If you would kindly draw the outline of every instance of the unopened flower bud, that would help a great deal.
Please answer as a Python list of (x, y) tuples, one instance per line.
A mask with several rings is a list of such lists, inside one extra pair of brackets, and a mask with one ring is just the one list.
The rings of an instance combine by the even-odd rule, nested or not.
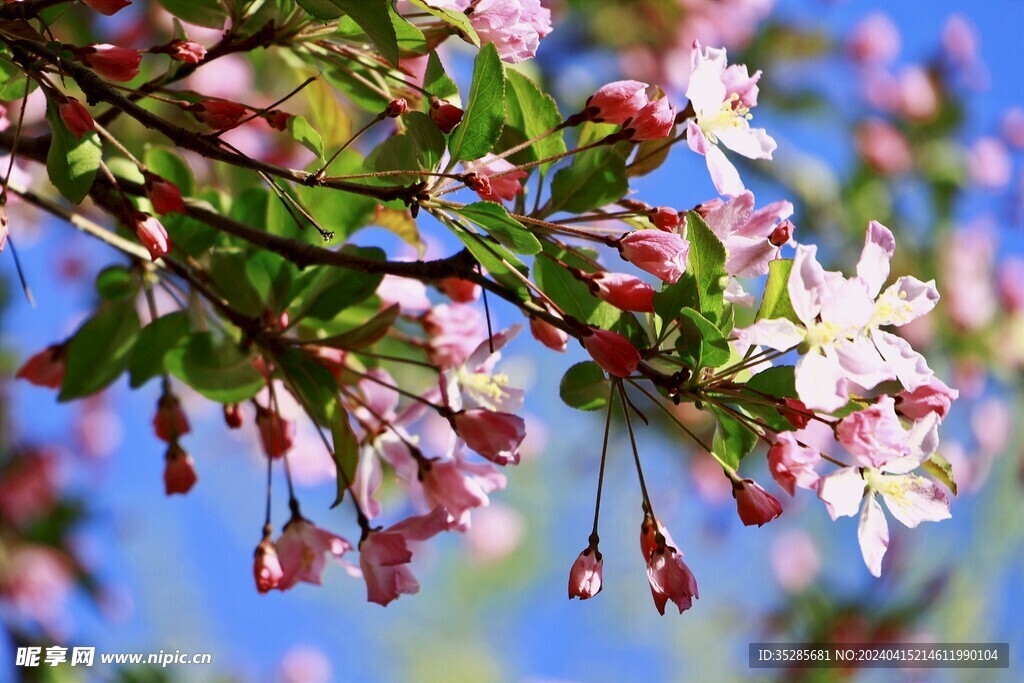
[(539, 318), (532, 316), (530, 318), (530, 331), (534, 338), (550, 349), (560, 352), (565, 352), (567, 348), (569, 336), (566, 332)]
[(198, 479), (194, 466), (194, 462), (191, 456), (181, 448), (176, 442), (172, 442), (169, 446), (166, 456), (166, 462), (164, 476), (165, 489), (166, 495), (181, 494), (188, 493)]
[(448, 134), (461, 122), (464, 113), (462, 109), (450, 103), (440, 100), (436, 100), (431, 103), (430, 114), (431, 118), (443, 133)]
[(405, 98), (398, 98), (390, 101), (387, 106), (384, 113), (387, 117), (394, 118), (398, 117), (407, 112), (408, 104)]
[(153, 261), (154, 261), (170, 252), (171, 244), (166, 230), (159, 220), (148, 214), (139, 212), (135, 216), (135, 231), (139, 240), (148, 250)]
[(289, 121), (293, 118), (293, 114), (277, 109), (265, 113), (262, 117), (271, 128), (282, 132), (287, 130)]
[(264, 537), (255, 550), (254, 575), (257, 589), (260, 594), (265, 594), (273, 589), (278, 588), (283, 576), (283, 572), (276, 547), (269, 535)]
[(87, 108), (80, 102), (74, 98), (68, 97), (62, 103), (58, 105), (58, 112), (62, 120), (68, 129), (76, 138), (80, 139), (85, 135), (94, 130), (95, 124)]
[(206, 48), (199, 44), (193, 41), (175, 39), (168, 44), (168, 54), (174, 59), (185, 63), (196, 64), (202, 61), (206, 55)]
[(569, 599), (576, 598), (583, 600), (591, 598), (598, 594), (602, 589), (603, 560), (600, 551), (595, 547), (589, 547), (582, 551), (574, 563), (569, 573), (568, 591)]
[(176, 213), (185, 213), (185, 208), (180, 190), (175, 184), (151, 173), (146, 172), (145, 177), (145, 187), (146, 193), (155, 211), (160, 214)]
[(648, 84), (630, 80), (612, 82), (600, 88), (587, 100), (585, 114), (592, 120), (620, 125), (627, 120), (636, 116), (648, 103), (646, 92)]
[(190, 425), (178, 399), (172, 393), (164, 393), (159, 400), (157, 410), (153, 420), (154, 433), (157, 437), (166, 442), (171, 442), (190, 431)]
[(492, 189), (490, 181), (487, 176), (475, 172), (464, 174), (464, 181), (468, 188), (482, 195), (492, 195)]
[(237, 429), (241, 428), (244, 422), (244, 415), (239, 404), (237, 402), (223, 405), (223, 410), (224, 420), (227, 426), (231, 429)]
[(751, 479), (744, 479), (733, 483), (733, 495), (737, 502), (738, 515), (746, 526), (756, 525), (760, 527), (782, 514), (782, 506), (776, 498), (769, 494), (759, 485)]
[(238, 103), (216, 100), (205, 100), (190, 105), (186, 108), (192, 112), (196, 119), (213, 129), (226, 130), (236, 127), (250, 112), (248, 108)]
[(65, 358), (65, 345), (52, 345), (38, 352), (28, 359), (18, 371), (16, 377), (27, 381), (37, 386), (55, 389), (60, 388), (63, 382), (66, 367)]
[(617, 377), (626, 377), (635, 371), (642, 359), (640, 354), (630, 341), (618, 333), (593, 327), (590, 334), (582, 337), (581, 342), (596, 363), (603, 369), (610, 374)]
[(654, 288), (639, 278), (631, 275), (620, 273), (600, 272), (588, 277), (588, 283), (592, 291), (597, 297), (621, 310), (643, 312), (653, 312), (653, 299), (655, 292)]
[(681, 221), (678, 211), (673, 208), (665, 206), (659, 206), (652, 211), (649, 215), (651, 222), (660, 230), (670, 232), (674, 231), (679, 225)]
[(675, 124), (675, 112), (666, 97), (645, 105), (636, 116), (625, 123), (622, 132), (624, 139), (635, 142), (665, 138), (670, 134)]
[(776, 226), (769, 236), (769, 242), (776, 247), (781, 247), (789, 242), (795, 229), (795, 226), (790, 219), (785, 219)]

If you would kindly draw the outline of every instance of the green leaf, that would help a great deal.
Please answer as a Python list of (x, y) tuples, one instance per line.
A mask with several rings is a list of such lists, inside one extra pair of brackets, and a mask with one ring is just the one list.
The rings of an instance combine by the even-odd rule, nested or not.
[(717, 419), (717, 426), (712, 445), (713, 452), (726, 464), (734, 469), (738, 468), (742, 459), (752, 451), (757, 442), (756, 434), (740, 422), (718, 408), (711, 408)]
[(311, 16), (316, 19), (323, 21), (329, 21), (340, 18), (343, 13), (339, 6), (332, 2), (332, 0), (297, 0), (297, 3)]
[(355, 481), (355, 473), (359, 457), (359, 445), (358, 440), (351, 426), (347, 412), (339, 408), (332, 423), (333, 450), (332, 455), (336, 468), (337, 482), (337, 491), (336, 498), (331, 507), (336, 507), (343, 501), (346, 489)]
[(185, 338), (192, 329), (187, 313), (179, 311), (159, 317), (142, 328), (128, 364), (131, 388), (136, 388), (165, 371), (164, 360), (165, 355)]
[(194, 193), (194, 177), (191, 169), (180, 155), (168, 149), (162, 147), (147, 145), (144, 155), (144, 163), (150, 171), (164, 179), (175, 184), (184, 196), (188, 196)]
[(667, 158), (674, 142), (672, 138), (664, 139), (646, 140), (640, 143), (633, 160), (627, 168), (627, 176), (631, 178), (638, 177), (648, 174), (660, 167)]
[(607, 405), (610, 393), (610, 383), (603, 370), (594, 361), (587, 361), (572, 365), (561, 380), (559, 393), (561, 398), (566, 405), (584, 411), (593, 411), (603, 408)]
[(399, 55), (397, 34), (389, 13), (389, 5), (387, 0), (330, 0), (341, 9), (354, 21), (360, 26), (383, 56), (391, 63), (397, 66)]
[(402, 118), (408, 137), (413, 144), (419, 169), (432, 171), (437, 168), (445, 151), (446, 143), (445, 137), (437, 126), (426, 113), (415, 111), (409, 111)]
[(787, 259), (779, 259), (769, 262), (769, 271), (762, 303), (756, 317), (757, 321), (764, 318), (786, 318), (797, 324), (801, 324), (792, 306), (788, 291), (788, 281), (794, 261)]
[(397, 320), (400, 314), (400, 307), (397, 303), (376, 314), (364, 324), (346, 332), (322, 339), (318, 339), (316, 343), (320, 345), (347, 350), (355, 350), (369, 346), (383, 338)]
[(663, 285), (662, 289), (654, 295), (653, 300), (654, 311), (661, 320), (665, 323), (676, 318), (684, 308), (696, 308), (699, 304), (697, 297), (695, 282), (693, 278), (682, 277), (675, 283)]
[(731, 347), (717, 327), (698, 312), (690, 308), (684, 308), (680, 314), (679, 337), (677, 341), (677, 349), (681, 358), (690, 363), (696, 373), (705, 368), (717, 368), (728, 362), (731, 355)]
[(616, 150), (609, 148), (598, 148), (579, 153), (571, 165), (558, 171), (555, 175), (551, 187), (551, 203), (548, 214), (562, 211), (581, 213), (616, 201), (624, 196), (628, 190), (624, 157)]
[(36, 87), (36, 82), (28, 79), (17, 65), (6, 60), (0, 59), (0, 101), (10, 101), (19, 100), (25, 96), (26, 92), (26, 80), (29, 84), (28, 92), (31, 93)]
[(481, 158), (493, 148), (501, 134), (505, 117), (505, 68), (493, 43), (488, 43), (480, 50), (475, 62), (470, 92), (462, 121), (452, 133), (449, 146), (453, 161), (468, 161)]
[(456, 234), (479, 263), (495, 280), (515, 293), (521, 301), (530, 301), (530, 293), (522, 278), (516, 275), (513, 270), (518, 271), (523, 277), (527, 277), (529, 273), (528, 267), (500, 244), (488, 241), (479, 235), (460, 229), (455, 229)]
[(158, 0), (159, 4), (163, 6), (168, 12), (186, 22), (210, 28), (219, 29), (223, 27), (228, 15), (220, 0)]
[(922, 468), (941, 482), (956, 496), (958, 492), (957, 485), (954, 478), (952, 466), (946, 458), (936, 451), (926, 460), (922, 464)]
[(395, 30), (400, 53), (403, 56), (424, 55), (428, 50), (428, 43), (422, 31), (393, 10), (389, 4), (389, 18)]
[(695, 284), (700, 313), (710, 321), (717, 324), (721, 319), (724, 302), (724, 291), (728, 278), (725, 268), (726, 252), (724, 245), (706, 224), (701, 216), (691, 210), (687, 215), (687, 238), (690, 243), (690, 249), (687, 267), (687, 272), (693, 279)]
[(294, 347), (275, 355), (275, 359), (287, 381), (287, 385), (296, 393), (304, 409), (308, 410), (314, 420), (324, 427), (331, 425), (338, 408), (338, 387), (333, 374), (324, 366), (311, 359)]
[[(293, 321), (306, 317), (321, 320), (330, 320), (343, 310), (364, 300), (375, 292), (384, 276), (331, 266), (320, 266), (309, 269), (301, 275), (297, 285), (300, 295), (292, 317)], [(346, 246), (341, 252), (378, 259), (384, 257), (381, 249)]]
[[(506, 107), (506, 122), (498, 149), (504, 150), (541, 136), (559, 125), (563, 121), (553, 97), (545, 93), (528, 77), (515, 70), (507, 70), (508, 83)], [(517, 165), (557, 155), (566, 151), (563, 131), (559, 131), (540, 140), (529, 147), (509, 157), (510, 161)], [(539, 167), (545, 172), (555, 162), (546, 162)]]
[(766, 369), (751, 377), (746, 383), (746, 388), (760, 393), (778, 397), (797, 397), (795, 382), (795, 366), (775, 366)]
[(78, 139), (69, 131), (63, 122), (55, 105), (49, 102), (46, 116), (50, 124), (52, 137), (47, 158), (47, 169), (51, 182), (71, 203), (78, 204), (86, 197), (93, 183), (102, 158), (101, 145), (97, 134), (93, 131)]
[(168, 372), (207, 398), (220, 403), (235, 403), (254, 397), (265, 384), (264, 377), (252, 366), (253, 354), (241, 352), (237, 343), (229, 339), (217, 340), (211, 332), (198, 332), (190, 335), (185, 342), (168, 352), (163, 359)]
[(136, 294), (139, 288), (139, 280), (131, 270), (122, 266), (107, 266), (96, 277), (96, 287), (97, 291), (103, 299), (112, 300), (123, 299)]
[[(431, 51), (424, 77), (424, 89), (430, 94), (442, 100), (448, 99), (459, 94), (458, 86), (446, 73), (436, 51)], [(429, 106), (428, 98), (424, 98), (425, 106)]]
[[(622, 316), (622, 312), (593, 295), (586, 284), (574, 277), (567, 269), (550, 259), (544, 257), (535, 259), (534, 272), (536, 283), (546, 295), (552, 299), (565, 313), (581, 321), (606, 329), (612, 329)], [(571, 266), (588, 271), (588, 265), (581, 259), (574, 259), (570, 253), (556, 248), (549, 248), (548, 253)]]
[(105, 304), (77, 330), (67, 345), (66, 368), (63, 384), (59, 396), (59, 401), (68, 401), (95, 393), (106, 387), (118, 377), (126, 367), (132, 347), (139, 332), (139, 320), (132, 301), (128, 299)]
[(264, 303), (259, 293), (247, 277), (243, 277), (250, 254), (240, 249), (234, 248), (221, 248), (210, 253), (210, 264), (208, 273), (216, 288), (234, 308), (251, 317), (259, 317), (263, 314)]
[(311, 151), (318, 156), (321, 161), (325, 161), (324, 152), (324, 144), (320, 135), (308, 122), (303, 116), (293, 116), (288, 119), (287, 128), (288, 132), (292, 137), (297, 142)]
[(264, 308), (278, 312), (283, 310), (291, 300), (291, 293), (293, 278), (296, 271), (295, 266), (285, 259), (273, 252), (265, 251), (259, 251), (248, 258), (245, 265), (246, 278), (252, 286)]
[(468, 17), (465, 13), (455, 10), (444, 9), (436, 7), (430, 4), (429, 0), (409, 0), (410, 3), (423, 10), (428, 12), (445, 22), (455, 27), (463, 38), (477, 47), (481, 45), (480, 40)]
[(541, 244), (533, 234), (518, 221), (512, 218), (503, 206), (494, 202), (484, 201), (467, 205), (461, 208), (453, 209), (455, 213), (461, 215), (488, 232), (491, 236), (516, 253), (528, 255), (538, 254), (541, 250)]

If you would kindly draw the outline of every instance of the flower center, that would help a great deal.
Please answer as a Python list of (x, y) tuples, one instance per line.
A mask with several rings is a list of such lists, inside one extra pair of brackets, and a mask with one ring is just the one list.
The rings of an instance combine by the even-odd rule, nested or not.
[(807, 328), (806, 341), (811, 348), (818, 348), (829, 345), (839, 337), (841, 330), (839, 326), (831, 322), (819, 322), (813, 324)]
[(473, 373), (460, 369), (457, 374), (458, 379), (464, 390), (468, 393), (483, 407), (492, 411), (497, 410), (497, 403), (508, 395), (503, 388), (509, 385), (509, 377), (502, 373), (495, 374), (481, 373)]
[(728, 129), (747, 126), (752, 116), (749, 112), (749, 108), (743, 105), (738, 94), (732, 93), (722, 104), (717, 112), (701, 118), (697, 123), (711, 144), (718, 144), (717, 134)]

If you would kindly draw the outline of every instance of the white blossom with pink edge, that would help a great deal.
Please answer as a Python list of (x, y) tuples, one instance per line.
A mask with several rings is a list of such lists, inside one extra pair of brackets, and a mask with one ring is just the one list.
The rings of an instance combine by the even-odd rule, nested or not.
[(694, 41), (691, 57), (691, 73), (686, 93), (695, 112), (695, 119), (688, 120), (687, 141), (691, 150), (705, 157), (714, 185), (720, 194), (734, 198), (744, 191), (744, 186), (737, 170), (718, 147), (720, 143), (729, 149), (750, 159), (771, 159), (777, 144), (764, 129), (750, 127), (751, 110), (756, 104), (760, 71), (749, 77), (745, 65), (727, 65), (727, 54), (725, 48), (701, 48), (699, 41)]

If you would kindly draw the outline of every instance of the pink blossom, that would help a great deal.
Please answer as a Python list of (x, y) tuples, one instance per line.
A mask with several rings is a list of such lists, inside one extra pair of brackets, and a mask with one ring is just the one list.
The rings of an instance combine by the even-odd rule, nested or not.
[(9, 554), (6, 559), (4, 572), (0, 577), (0, 593), (9, 609), (22, 618), (34, 621), (49, 629), (58, 628), (61, 621), (66, 621), (67, 617), (63, 613), (65, 603), (74, 585), (75, 577), (72, 561), (64, 554), (49, 547), (38, 545), (20, 545), (12, 548), (5, 548)]
[[(510, 63), (518, 63), (534, 57), (539, 46), (540, 40), (552, 31), (550, 10), (541, 6), (540, 0), (480, 0), (472, 4), (473, 12), (468, 16), (482, 43), (493, 43), (503, 61)], [(441, 0), (440, 5), (454, 5), (461, 10), (465, 10), (471, 5), (465, 0)]]
[(482, 565), (495, 565), (503, 561), (522, 545), (526, 532), (526, 523), (522, 514), (516, 508), (493, 502), (489, 507), (476, 509), (473, 513), (473, 525), (465, 533), (466, 548), (473, 560)]
[(437, 287), (449, 297), (453, 302), (460, 303), (471, 303), (479, 298), (481, 289), (479, 285), (471, 281), (460, 278), (451, 277), (444, 279), (437, 283)]
[(601, 271), (588, 278), (588, 282), (593, 293), (599, 298), (624, 311), (653, 312), (653, 299), (655, 291), (649, 284), (634, 276), (626, 274)]
[(931, 413), (936, 414), (941, 422), (948, 413), (952, 404), (959, 396), (959, 391), (949, 387), (937, 377), (933, 377), (930, 382), (910, 391), (902, 391), (895, 396), (895, 408), (897, 413), (911, 420), (919, 420)]
[(752, 129), (749, 124), (750, 110), (756, 103), (757, 91), (756, 83), (760, 76), (760, 72), (749, 78), (744, 67), (740, 70), (728, 66), (726, 49), (702, 48), (699, 42), (694, 41), (691, 57), (691, 73), (686, 93), (697, 115), (688, 122), (687, 141), (691, 150), (704, 156), (713, 181), (719, 193), (728, 196), (738, 196), (744, 188), (737, 171), (718, 146), (719, 141), (730, 150), (752, 159), (771, 159), (777, 143), (762, 129)]
[(235, 102), (207, 99), (191, 105), (188, 108), (193, 114), (197, 120), (211, 128), (218, 130), (229, 130), (239, 125), (243, 119), (250, 115), (250, 110), (246, 107)]
[(171, 242), (166, 230), (157, 218), (145, 213), (136, 213), (135, 218), (135, 231), (139, 240), (149, 252), (153, 261), (168, 254), (171, 249)]
[(911, 170), (913, 159), (909, 144), (903, 134), (890, 124), (880, 119), (868, 119), (859, 126), (856, 132), (857, 147), (861, 157), (868, 166), (881, 173), (889, 175), (896, 175), (906, 173)]
[(531, 334), (537, 340), (550, 349), (560, 352), (565, 352), (567, 348), (569, 337), (567, 333), (551, 324), (535, 316), (531, 316), (529, 322)]
[(168, 53), (175, 60), (191, 64), (196, 64), (202, 61), (205, 57), (207, 51), (205, 47), (193, 41), (175, 39), (168, 44)]
[(994, 137), (985, 137), (976, 141), (969, 149), (967, 162), (969, 174), (973, 183), (981, 187), (994, 190), (1002, 189), (1009, 184), (1012, 174), (1012, 162), (1006, 146), (998, 139)]
[(488, 506), (489, 502), (488, 494), (496, 490), (506, 488), (506, 477), (489, 463), (471, 463), (466, 461), (457, 448), (453, 455), (440, 459), (434, 459), (420, 464), (420, 481), (428, 506), (433, 507), (441, 506), (448, 511), (449, 527), (464, 531), (470, 527), (470, 511), (475, 508)]
[(100, 75), (111, 80), (123, 82), (130, 81), (138, 75), (142, 55), (139, 51), (107, 44), (95, 44), (79, 49), (78, 55), (83, 64), (91, 68)]
[(738, 513), (744, 525), (749, 526), (756, 524), (759, 528), (782, 514), (782, 507), (778, 500), (750, 478), (733, 482), (733, 495), (736, 500)]
[(591, 327), (590, 333), (581, 338), (581, 342), (596, 363), (603, 369), (610, 374), (617, 377), (627, 377), (636, 370), (642, 360), (640, 354), (630, 341), (616, 332)]
[(962, 66), (968, 66), (976, 63), (979, 45), (979, 41), (976, 29), (967, 18), (960, 14), (953, 14), (947, 19), (942, 31), (942, 45), (946, 54), (953, 63)]
[(848, 44), (848, 48), (851, 58), (855, 61), (863, 64), (884, 66), (891, 63), (899, 53), (900, 47), (900, 34), (897, 27), (886, 14), (876, 12), (869, 15), (859, 22), (854, 29)]
[(725, 267), (728, 274), (735, 277), (757, 277), (767, 274), (769, 262), (778, 257), (779, 249), (770, 239), (779, 222), (790, 217), (793, 212), (792, 203), (783, 200), (772, 203), (754, 211), (754, 195), (749, 191), (744, 191), (737, 196), (725, 202), (714, 200), (701, 206), (705, 222), (726, 247), (727, 257)]
[(437, 506), (428, 514), (408, 518), (382, 531), (372, 531), (359, 545), (360, 556), (359, 562), (367, 588), (368, 601), (385, 606), (403, 594), (416, 594), (419, 589), (419, 584), (408, 566), (412, 559), (412, 553), (408, 546), (410, 542), (426, 540), (448, 528), (448, 513), (443, 507)]
[(596, 546), (590, 546), (581, 552), (571, 568), (568, 583), (568, 591), (569, 599), (576, 598), (583, 600), (596, 596), (602, 590), (603, 558)]
[(256, 422), (264, 452), (269, 458), (277, 458), (282, 456), (292, 448), (295, 439), (296, 425), (294, 421), (285, 418), (276, 411), (257, 406)]
[(623, 124), (623, 133), (624, 139), (636, 142), (659, 139), (668, 137), (674, 128), (676, 112), (665, 97), (646, 104), (634, 117)]
[(116, 13), (122, 9), (132, 4), (131, 0), (82, 0), (83, 3), (98, 13), (110, 16)]
[(190, 455), (178, 446), (176, 442), (172, 442), (167, 450), (164, 476), (165, 490), (166, 495), (181, 494), (187, 494), (198, 480), (194, 467), (194, 461)]
[(467, 446), (482, 456), (498, 465), (519, 464), (519, 447), (526, 435), (525, 423), (521, 417), (509, 413), (495, 412), (483, 409), (471, 409), (458, 412), (454, 417), (454, 428), (459, 437), (465, 441)]
[(1016, 106), (1007, 109), (1003, 116), (1001, 126), (1001, 131), (1006, 144), (1012, 147), (1019, 149), (1024, 148), (1024, 108)]
[(42, 451), (31, 451), (19, 455), (8, 463), (0, 473), (0, 515), (8, 523), (19, 526), (37, 519), (49, 512), (57, 501), (60, 478), (59, 465), (53, 453)]
[(190, 425), (178, 399), (173, 394), (164, 393), (159, 400), (157, 410), (153, 420), (154, 433), (160, 439), (166, 442), (171, 442), (190, 432)]
[(69, 130), (76, 138), (80, 139), (85, 135), (94, 130), (95, 124), (87, 108), (80, 102), (74, 98), (67, 97), (58, 107), (58, 112), (62, 120)]
[(621, 125), (626, 121), (635, 117), (648, 103), (646, 91), (649, 84), (631, 80), (626, 80), (610, 83), (600, 88), (587, 100), (585, 109), (591, 120)]
[[(528, 177), (528, 172), (521, 170), (514, 170), (517, 168), (505, 159), (498, 159), (492, 154), (487, 154), (480, 161), (473, 165), (473, 171), (488, 181), (487, 185), (476, 191), (482, 200), (498, 202), (511, 200), (524, 192), (522, 180)], [(504, 174), (499, 177), (494, 177), (499, 174)]]
[(289, 589), (301, 581), (317, 585), (321, 584), (321, 578), (326, 565), (327, 556), (331, 556), (341, 565), (352, 570), (352, 566), (342, 559), (345, 553), (352, 549), (351, 544), (343, 538), (319, 528), (300, 516), (294, 516), (285, 526), (281, 535), (275, 543), (280, 562), (282, 574), (277, 587), (281, 591)]
[(769, 469), (776, 482), (792, 496), (795, 492), (795, 487), (814, 490), (820, 477), (815, 470), (815, 466), (821, 459), (819, 453), (816, 449), (800, 445), (792, 432), (780, 432), (768, 452)]
[(874, 405), (869, 408), (852, 413), (839, 422), (836, 428), (837, 438), (848, 451), (865, 467), (881, 467), (890, 461), (910, 455), (907, 431), (903, 428), (895, 411), (895, 402), (890, 396), (882, 396)]
[(276, 683), (330, 683), (335, 680), (332, 676), (331, 663), (325, 654), (318, 649), (308, 646), (299, 645), (290, 648), (282, 659), (279, 668), (279, 676), (274, 679)]
[(771, 565), (777, 581), (784, 590), (791, 593), (800, 593), (812, 584), (821, 567), (821, 558), (813, 539), (807, 532), (797, 531), (784, 531), (773, 539), (769, 555)]
[(283, 572), (275, 545), (268, 534), (260, 543), (255, 550), (254, 574), (257, 590), (261, 595), (279, 587), (283, 576)]
[(932, 77), (924, 67), (916, 65), (912, 65), (902, 69), (897, 80), (898, 90), (897, 111), (909, 120), (920, 122), (928, 121), (934, 118), (938, 110), (940, 96), (936, 85)]
[(680, 614), (692, 606), (692, 600), (699, 598), (697, 585), (694, 576), (682, 559), (682, 555), (660, 522), (648, 514), (641, 525), (641, 549), (647, 565), (647, 573), (653, 599), (660, 614), (664, 616), (666, 604), (670, 601), (676, 605)]
[(432, 305), (427, 295), (426, 285), (422, 281), (391, 275), (385, 275), (382, 280), (377, 290), (377, 295), (381, 300), (384, 308), (394, 305), (399, 305), (403, 313), (419, 313), (430, 309)]
[(65, 355), (66, 351), (65, 346), (62, 344), (49, 346), (30, 357), (17, 372), (16, 377), (27, 381), (37, 386), (55, 389), (59, 389), (63, 382), (66, 366)]
[(623, 235), (617, 242), (617, 246), (623, 259), (669, 283), (675, 283), (685, 270), (690, 247), (689, 242), (676, 234), (654, 229), (640, 229)]
[(462, 364), (487, 335), (485, 321), (477, 309), (463, 304), (454, 303), (435, 306), (423, 317), (422, 324), (430, 339), (427, 351), (431, 361), (443, 369)]

